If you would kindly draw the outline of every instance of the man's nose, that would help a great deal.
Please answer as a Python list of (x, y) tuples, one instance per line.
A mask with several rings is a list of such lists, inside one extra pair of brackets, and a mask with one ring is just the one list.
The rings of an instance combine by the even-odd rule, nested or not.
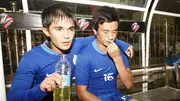
[(64, 38), (68, 39), (69, 38), (69, 34), (68, 30), (64, 30)]
[(114, 33), (110, 32), (109, 37), (110, 40), (114, 39), (113, 38), (113, 34)]

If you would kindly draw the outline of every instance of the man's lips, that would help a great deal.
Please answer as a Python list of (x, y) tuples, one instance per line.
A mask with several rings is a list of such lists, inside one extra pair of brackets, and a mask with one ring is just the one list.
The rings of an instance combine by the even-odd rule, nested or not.
[(70, 45), (70, 42), (64, 42), (62, 43), (66, 46)]
[(105, 41), (109, 44), (111, 44), (113, 42), (111, 41)]

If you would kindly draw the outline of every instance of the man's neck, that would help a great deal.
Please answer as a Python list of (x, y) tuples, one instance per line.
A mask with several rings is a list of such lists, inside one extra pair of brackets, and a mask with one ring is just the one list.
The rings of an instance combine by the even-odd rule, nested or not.
[(100, 50), (104, 53), (107, 54), (107, 49), (100, 41), (99, 42), (97, 38), (96, 40), (96, 44), (99, 49)]
[(63, 53), (50, 41), (49, 40), (49, 44), (47, 46), (52, 50), (59, 54)]

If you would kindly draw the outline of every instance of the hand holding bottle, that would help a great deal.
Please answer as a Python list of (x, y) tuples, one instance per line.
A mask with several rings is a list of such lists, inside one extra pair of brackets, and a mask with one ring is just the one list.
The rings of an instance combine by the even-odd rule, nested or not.
[(56, 89), (57, 86), (60, 87), (62, 86), (62, 76), (58, 73), (56, 72), (52, 74), (47, 76), (42, 82), (40, 85), (40, 89), (43, 91), (53, 91), (55, 87)]

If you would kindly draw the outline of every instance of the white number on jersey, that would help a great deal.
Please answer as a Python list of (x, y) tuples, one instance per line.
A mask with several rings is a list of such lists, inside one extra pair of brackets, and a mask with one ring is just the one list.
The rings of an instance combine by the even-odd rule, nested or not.
[(104, 74), (104, 80), (106, 81), (110, 81), (114, 79), (113, 74), (114, 73), (110, 73), (108, 74)]

